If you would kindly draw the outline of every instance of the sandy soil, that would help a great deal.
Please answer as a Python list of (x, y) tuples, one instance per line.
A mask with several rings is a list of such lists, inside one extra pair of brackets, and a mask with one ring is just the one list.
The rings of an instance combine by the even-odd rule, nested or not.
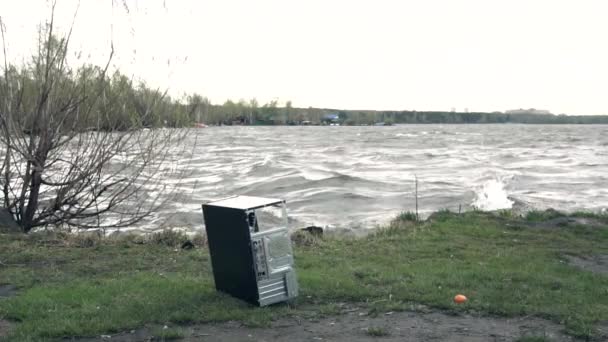
[[(439, 312), (398, 312), (381, 314), (374, 317), (368, 316), (365, 311), (352, 307), (346, 313), (336, 316), (315, 320), (287, 318), (276, 321), (268, 328), (250, 328), (236, 322), (196, 325), (183, 327), (184, 341), (224, 341), (245, 342), (258, 341), (262, 342), (291, 341), (329, 341), (346, 342), (371, 341), (513, 341), (523, 336), (544, 336), (553, 341), (572, 341), (573, 339), (562, 333), (563, 327), (558, 324), (534, 317), (512, 318), (485, 317), (468, 315), (451, 315)], [(152, 341), (151, 329), (145, 328), (111, 336), (83, 339), (78, 341)], [(371, 336), (368, 329), (374, 328), (378, 336)]]

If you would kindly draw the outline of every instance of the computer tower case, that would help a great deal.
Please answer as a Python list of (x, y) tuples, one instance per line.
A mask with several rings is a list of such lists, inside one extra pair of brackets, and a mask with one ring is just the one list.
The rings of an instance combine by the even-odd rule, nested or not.
[(291, 300), (297, 296), (298, 289), (291, 243), (287, 223), (288, 225), (285, 200), (247, 196), (236, 196), (213, 202), (207, 203), (202, 206), (216, 289), (258, 306), (264, 306), (279, 302)]

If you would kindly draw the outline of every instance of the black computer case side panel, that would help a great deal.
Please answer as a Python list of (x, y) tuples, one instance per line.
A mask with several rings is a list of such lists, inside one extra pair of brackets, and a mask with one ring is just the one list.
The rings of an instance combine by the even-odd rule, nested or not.
[(245, 210), (203, 205), (203, 213), (206, 226), (207, 235), (216, 289), (256, 305), (258, 304), (258, 290), (251, 245), (251, 239)]

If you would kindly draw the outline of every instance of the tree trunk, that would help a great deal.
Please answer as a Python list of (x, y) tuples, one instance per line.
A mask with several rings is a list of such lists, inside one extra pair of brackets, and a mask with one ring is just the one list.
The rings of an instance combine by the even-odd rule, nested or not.
[(38, 168), (34, 168), (31, 179), (30, 191), (27, 205), (25, 213), (23, 215), (21, 225), (24, 233), (29, 232), (32, 228), (34, 215), (38, 206), (39, 195), (42, 179), (42, 174)]

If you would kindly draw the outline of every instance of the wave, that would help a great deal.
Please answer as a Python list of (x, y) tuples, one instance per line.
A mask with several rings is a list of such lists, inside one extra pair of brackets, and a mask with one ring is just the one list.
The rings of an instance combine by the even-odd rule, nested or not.
[[(183, 160), (176, 166), (187, 167), (182, 178), (159, 179), (163, 184), (176, 187), (181, 195), (154, 214), (158, 219), (150, 224), (158, 226), (163, 218), (178, 215), (167, 220), (166, 225), (200, 227), (200, 203), (236, 195), (285, 198), (292, 216), (310, 225), (326, 225), (355, 228), (371, 227), (391, 219), (394, 213), (415, 208), (415, 189), (414, 174), (418, 176), (419, 213), (429, 213), (443, 208), (468, 210), (474, 207), (485, 210), (552, 207), (558, 210), (598, 210), (608, 207), (606, 188), (608, 134), (594, 126), (555, 126), (419, 125), (394, 127), (340, 127), (328, 131), (327, 127), (292, 128), (288, 127), (213, 128), (198, 137), (198, 147), (190, 154), (178, 155)], [(182, 212), (194, 214), (180, 217)]]
[(506, 184), (502, 179), (491, 179), (482, 184), (475, 192), (475, 198), (471, 205), (478, 209), (486, 211), (512, 208), (514, 201), (510, 199), (508, 193), (505, 188)]
[(359, 177), (347, 175), (346, 174), (334, 173), (334, 176), (324, 179), (311, 181), (306, 184), (306, 186), (311, 187), (346, 187), (350, 186), (367, 187), (371, 187), (392, 188), (394, 185), (390, 183), (379, 180), (371, 180)]

